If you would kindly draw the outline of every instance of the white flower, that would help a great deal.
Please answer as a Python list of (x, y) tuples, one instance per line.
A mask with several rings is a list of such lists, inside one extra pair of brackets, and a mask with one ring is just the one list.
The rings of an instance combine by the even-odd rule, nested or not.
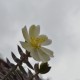
[(39, 35), (40, 33), (40, 27), (41, 26), (37, 25), (38, 26), (32, 25), (29, 30), (29, 34), (26, 27), (26, 25), (23, 29), (22, 27), (22, 31), (25, 41), (25, 42), (20, 41), (22, 42), (20, 42), (22, 46), (25, 50), (29, 51), (31, 56), (36, 60), (39, 61), (46, 62), (50, 60), (50, 57), (53, 57), (53, 51), (50, 50), (46, 48), (45, 48), (41, 46), (45, 46), (48, 45), (52, 43), (52, 40), (48, 39), (49, 38), (45, 35)]

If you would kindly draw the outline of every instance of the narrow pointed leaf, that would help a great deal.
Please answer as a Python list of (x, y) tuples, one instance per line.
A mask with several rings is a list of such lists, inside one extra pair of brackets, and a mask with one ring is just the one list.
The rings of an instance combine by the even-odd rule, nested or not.
[(15, 53), (11, 52), (13, 60), (17, 63), (20, 61), (14, 54)]
[(16, 66), (14, 64), (10, 62), (8, 58), (6, 58), (7, 62), (7, 64), (11, 67)]
[(18, 46), (18, 51), (21, 56), (23, 55), (23, 52), (19, 45)]
[(33, 69), (33, 67), (30, 63), (29, 61), (25, 60), (24, 63), (26, 63), (26, 64), (29, 68)]
[[(2, 64), (8, 68), (9, 68), (9, 65), (2, 59), (0, 59), (0, 65)], [(1, 67), (2, 66), (0, 66), (0, 67)]]
[(25, 74), (27, 74), (24, 68), (22, 67), (24, 66), (19, 66), (19, 69)]

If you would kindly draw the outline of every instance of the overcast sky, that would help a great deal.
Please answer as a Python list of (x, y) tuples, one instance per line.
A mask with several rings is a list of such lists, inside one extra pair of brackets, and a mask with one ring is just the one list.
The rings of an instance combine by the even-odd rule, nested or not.
[(52, 60), (51, 58), (50, 64), (52, 67), (51, 71), (45, 75), (43, 76), (46, 77), (46, 75), (52, 80), (80, 80), (80, 0), (0, 0), (0, 52), (1, 54), (4, 58), (7, 57), (10, 59), (11, 57), (11, 51), (12, 51), (18, 56), (17, 48), (17, 44), (19, 44), (19, 41), (23, 40), (23, 37), (21, 31), (22, 28), (25, 24), (29, 29), (29, 26), (33, 24), (40, 25), (41, 27), (41, 33), (48, 35), (53, 41), (53, 44), (48, 47), (49, 48), (53, 50), (54, 52), (55, 57)]

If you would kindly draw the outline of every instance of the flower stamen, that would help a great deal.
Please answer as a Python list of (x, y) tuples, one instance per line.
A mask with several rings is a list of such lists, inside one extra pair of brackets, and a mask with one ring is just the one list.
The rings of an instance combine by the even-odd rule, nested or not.
[(30, 40), (31, 45), (36, 48), (40, 48), (41, 44), (42, 43), (47, 39), (43, 38), (37, 38), (31, 37)]

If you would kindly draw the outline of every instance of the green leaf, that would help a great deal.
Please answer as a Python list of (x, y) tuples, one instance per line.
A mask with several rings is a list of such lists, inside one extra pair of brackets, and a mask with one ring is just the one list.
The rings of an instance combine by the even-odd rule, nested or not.
[(18, 51), (21, 56), (24, 54), (22, 50), (18, 44)]
[(24, 66), (19, 66), (19, 69), (23, 72), (21, 73), (27, 74), (24, 68), (22, 67)]
[(7, 64), (11, 67), (16, 66), (14, 64), (10, 62), (8, 58), (6, 58), (7, 62)]
[(20, 59), (17, 58), (13, 52), (11, 52), (12, 57), (13, 59), (16, 63), (20, 62)]
[(30, 68), (34, 70), (33, 66), (31, 64), (28, 60), (25, 60), (24, 63)]

